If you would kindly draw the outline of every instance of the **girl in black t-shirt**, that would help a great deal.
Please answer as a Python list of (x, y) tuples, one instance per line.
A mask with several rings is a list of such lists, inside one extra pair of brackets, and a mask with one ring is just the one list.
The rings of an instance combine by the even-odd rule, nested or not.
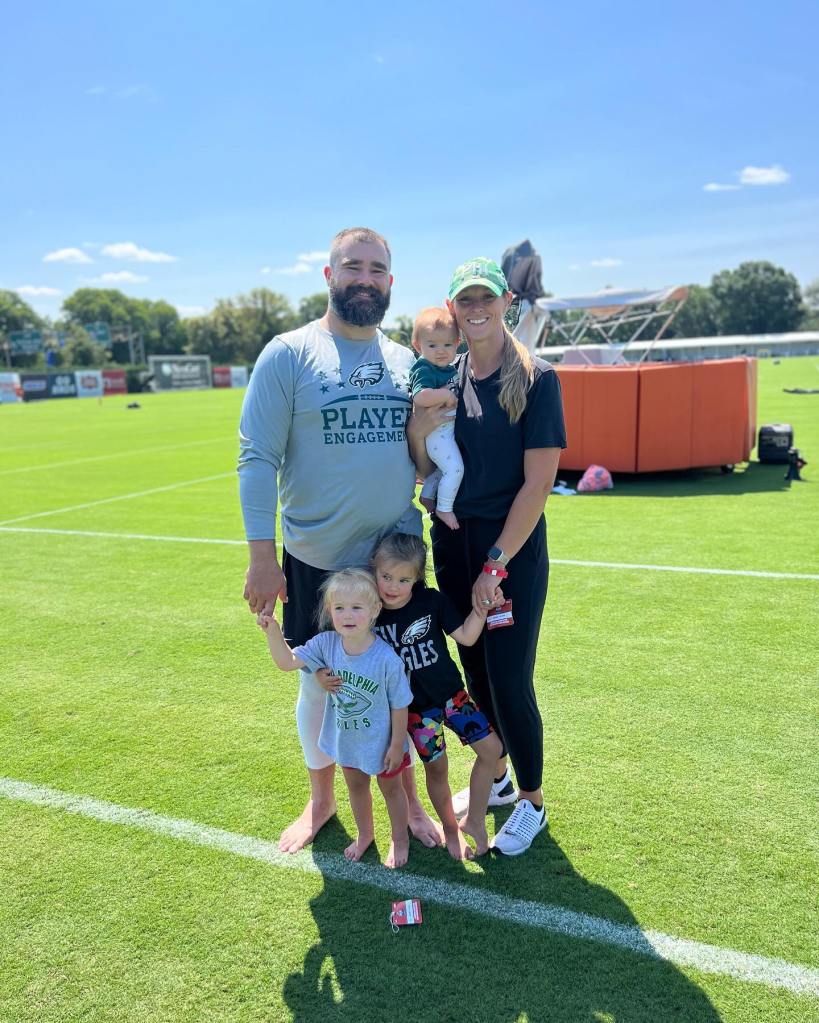
[[(465, 620), (441, 593), (425, 586), (426, 546), (420, 538), (406, 534), (394, 534), (381, 541), (372, 556), (372, 566), (383, 608), (373, 630), (396, 650), (408, 670), (413, 700), (409, 707), (408, 732), (425, 769), (427, 789), (441, 821), (448, 851), (456, 860), (469, 859), (487, 852), (489, 843), (485, 820), (487, 803), (497, 761), (503, 749), (488, 720), (463, 688), (463, 681), (446, 645), (447, 634), (465, 647), (476, 643), (486, 621), (486, 609), (472, 610)], [(456, 734), (463, 745), (470, 745), (477, 755), (470, 779), (470, 811), (459, 825), (453, 809), (449, 781), (444, 726)], [(467, 833), (475, 842), (474, 853), (463, 837)]]

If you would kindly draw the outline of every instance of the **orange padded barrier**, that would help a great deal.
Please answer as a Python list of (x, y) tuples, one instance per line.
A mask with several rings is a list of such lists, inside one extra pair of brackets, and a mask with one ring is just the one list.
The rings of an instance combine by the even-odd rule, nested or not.
[(749, 424), (750, 419), (755, 419), (755, 412), (751, 414), (748, 358), (725, 359), (694, 363), (694, 395), (692, 433), (692, 466), (709, 466), (731, 464), (747, 460), (751, 451)]
[(560, 459), (560, 468), (583, 470), (595, 462), (615, 472), (643, 472), (734, 464), (748, 459), (756, 439), (756, 359), (742, 358), (670, 364), (631, 364), (623, 366), (556, 366), (563, 392), (568, 444)]
[(637, 454), (637, 472), (643, 472), (688, 468), (692, 465), (691, 458), (693, 391), (693, 364), (642, 364), (639, 368), (639, 408)]

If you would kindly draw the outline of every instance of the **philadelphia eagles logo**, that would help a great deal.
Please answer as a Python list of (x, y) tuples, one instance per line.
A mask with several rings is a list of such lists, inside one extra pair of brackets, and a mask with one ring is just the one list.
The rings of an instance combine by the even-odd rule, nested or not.
[(362, 693), (349, 686), (342, 684), (339, 689), (335, 691), (334, 695), (338, 716), (343, 719), (360, 716), (371, 708), (373, 704), (371, 700)]
[(427, 634), (430, 628), (431, 622), (431, 615), (428, 615), (413, 622), (404, 632), (401, 637), (401, 643), (404, 645), (410, 645)]
[(363, 389), (365, 386), (378, 384), (382, 379), (384, 375), (384, 367), (382, 362), (375, 362), (361, 365), (354, 370), (349, 377), (349, 382), (356, 387)]

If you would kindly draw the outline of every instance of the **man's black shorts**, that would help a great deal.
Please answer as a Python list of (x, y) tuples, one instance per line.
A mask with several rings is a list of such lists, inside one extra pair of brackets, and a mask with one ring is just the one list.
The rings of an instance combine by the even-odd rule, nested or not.
[(283, 606), (283, 634), (288, 643), (292, 646), (302, 645), (319, 632), (318, 619), (319, 589), (331, 572), (315, 568), (300, 561), (283, 550), (282, 566), (287, 584), (288, 601)]

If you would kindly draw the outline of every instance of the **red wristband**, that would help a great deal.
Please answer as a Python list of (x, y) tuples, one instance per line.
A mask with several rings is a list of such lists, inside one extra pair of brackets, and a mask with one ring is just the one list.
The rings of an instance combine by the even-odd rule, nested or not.
[(487, 574), (501, 578), (508, 578), (508, 572), (503, 568), (493, 568), (488, 564), (484, 564), (482, 571)]

